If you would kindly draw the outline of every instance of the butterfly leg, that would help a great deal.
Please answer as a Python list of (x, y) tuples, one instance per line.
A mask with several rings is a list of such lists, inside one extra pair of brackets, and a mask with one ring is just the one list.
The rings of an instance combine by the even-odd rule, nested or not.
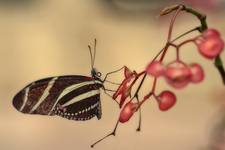
[[(103, 89), (103, 90), (106, 95), (113, 99), (113, 97), (107, 92), (116, 92), (114, 90), (110, 90), (105, 88), (104, 86)], [(114, 100), (118, 105), (119, 107), (119, 102), (115, 100)]]
[(106, 135), (102, 138), (97, 141), (91, 145), (91, 149), (92, 148), (97, 144), (107, 138), (111, 136), (115, 136), (116, 135), (116, 131), (119, 124), (119, 120), (117, 120), (116, 124), (113, 131)]
[(113, 84), (120, 85), (120, 84), (112, 82), (107, 80), (107, 77), (112, 74), (116, 73), (124, 69), (126, 66), (125, 66), (121, 67), (121, 68), (111, 72), (109, 72), (106, 74), (104, 80), (103, 78), (103, 82), (108, 82)]

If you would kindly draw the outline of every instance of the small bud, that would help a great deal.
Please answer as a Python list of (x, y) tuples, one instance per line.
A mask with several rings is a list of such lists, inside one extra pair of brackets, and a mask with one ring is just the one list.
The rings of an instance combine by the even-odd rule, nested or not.
[(160, 12), (160, 16), (163, 16), (168, 14), (182, 7), (183, 9), (184, 7), (184, 5), (175, 4), (175, 5), (170, 6), (165, 8)]

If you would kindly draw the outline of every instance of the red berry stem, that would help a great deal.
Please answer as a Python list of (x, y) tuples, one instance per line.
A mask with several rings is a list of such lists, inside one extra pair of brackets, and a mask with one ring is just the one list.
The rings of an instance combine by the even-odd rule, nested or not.
[[(135, 98), (139, 99), (138, 98), (138, 94), (143, 83), (147, 75), (146, 71), (144, 71), (141, 73), (139, 74), (142, 74), (143, 73), (144, 75), (136, 91), (135, 92), (135, 93), (131, 100)], [(163, 51), (165, 54), (165, 49), (166, 47), (162, 49), (157, 53), (157, 55), (152, 59), (151, 63), (157, 59), (158, 57), (159, 56), (160, 56)], [(177, 39), (173, 40), (173, 42), (176, 40), (180, 39), (179, 38), (175, 38)]]
[(140, 73), (138, 73), (134, 80), (131, 84), (130, 87), (132, 87), (139, 78), (140, 76), (144, 75), (145, 77), (146, 71), (145, 70)]
[[(185, 35), (197, 30), (201, 32), (207, 29), (207, 25), (205, 21), (206, 16), (202, 15), (196, 11), (195, 13), (194, 9), (193, 11), (195, 14), (201, 21), (202, 26), (201, 27), (197, 27), (188, 31), (171, 41), (172, 32), (175, 20), (180, 12), (180, 11), (185, 10), (188, 12), (191, 12), (193, 10), (191, 9), (187, 8), (183, 5), (178, 5), (174, 6), (173, 8), (173, 6), (168, 9), (166, 9), (163, 11), (167, 13), (161, 13), (161, 15), (164, 15), (176, 10), (176, 11), (171, 20), (170, 26), (168, 34), (167, 42), (165, 46), (156, 56), (151, 62), (155, 61), (160, 54), (161, 56), (159, 61), (162, 62), (166, 54), (169, 47), (171, 46), (175, 47), (177, 52), (177, 56), (176, 60), (179, 61), (180, 57), (179, 56), (179, 48), (184, 45), (191, 42), (194, 42), (195, 39), (191, 39), (184, 41), (181, 43), (177, 45), (173, 44), (174, 41), (184, 36)], [(148, 99), (149, 99), (152, 94), (155, 95), (155, 90), (157, 82), (157, 78), (155, 76), (153, 83), (152, 89), (144, 98), (139, 104), (139, 105), (137, 109), (140, 108), (143, 103)], [(138, 100), (138, 94), (141, 87), (145, 79), (146, 75), (146, 72), (145, 74), (135, 93), (133, 98), (131, 100), (134, 98), (137, 98)]]
[(168, 49), (170, 45), (170, 43), (167, 43), (161, 56), (159, 61), (162, 62), (165, 56)]
[(194, 42), (193, 43), (195, 42), (195, 38), (193, 39), (189, 39), (184, 41), (177, 45), (178, 49), (179, 48), (184, 45), (188, 43)]
[(153, 95), (155, 95), (151, 92), (149, 92), (143, 99), (143, 100), (139, 102), (136, 112), (141, 106), (141, 105)]
[(205, 15), (194, 9), (183, 5), (183, 7), (182, 11), (186, 11), (186, 12), (191, 14), (197, 17), (201, 24), (201, 27), (199, 28), (199, 32), (203, 32), (204, 31), (208, 28), (206, 20), (206, 15)]
[(196, 27), (192, 29), (187, 31), (180, 35), (178, 37), (171, 41), (171, 43), (172, 43), (178, 39), (179, 39), (185, 35), (186, 35), (195, 31), (199, 31), (200, 29), (200, 27)]
[(174, 24), (175, 21), (178, 15), (181, 11), (183, 9), (183, 5), (179, 5), (175, 13), (172, 18), (170, 23), (169, 30), (168, 34), (167, 43), (171, 41), (172, 32)]
[[(186, 44), (191, 42), (195, 42), (196, 38), (191, 38), (193, 39), (186, 40), (177, 45), (172, 42), (170, 42), (173, 28), (174, 23), (180, 11), (185, 10), (186, 12), (194, 14), (200, 21), (201, 23), (201, 27), (194, 28), (193, 30), (187, 32), (187, 34), (193, 31), (197, 30), (200, 32), (202, 32), (206, 30), (207, 28), (206, 20), (206, 16), (196, 11), (191, 8), (186, 7), (183, 5), (176, 5), (171, 7), (167, 8), (169, 9), (162, 10), (164, 11), (160, 14), (163, 15), (164, 15), (176, 10), (171, 20), (170, 26), (168, 34), (167, 42), (164, 48), (160, 53), (157, 57), (160, 55), (161, 55), (160, 60), (158, 61), (162, 62), (164, 58), (169, 47), (170, 46), (172, 46), (176, 48), (176, 54), (177, 56), (176, 61), (179, 61), (179, 51), (180, 47)], [(139, 104), (138, 108), (140, 108), (140, 107), (152, 94), (155, 95), (155, 90), (157, 82), (157, 77), (155, 77), (154, 80), (153, 84), (152, 89), (144, 98)], [(225, 83), (225, 72), (220, 57), (218, 57), (215, 64), (223, 78), (223, 82)], [(138, 90), (137, 90), (135, 94), (136, 96), (138, 92), (142, 84), (142, 82), (139, 86)], [(179, 38), (178, 36), (177, 40)], [(153, 59), (152, 63), (154, 61)], [(144, 77), (143, 80), (145, 79)], [(161, 53), (162, 51), (162, 55)]]
[[(188, 7), (184, 6), (183, 10), (187, 12), (192, 14), (193, 15), (197, 17), (201, 24), (201, 27), (199, 29), (200, 32), (202, 32), (208, 29), (207, 23), (206, 20), (206, 15), (203, 14), (199, 12), (198, 11)], [(225, 71), (222, 60), (221, 59), (219, 54), (215, 59), (214, 62), (215, 67), (216, 67), (219, 72), (222, 79), (224, 86), (225, 84)]]
[(157, 81), (157, 77), (154, 78), (154, 79), (152, 88), (151, 93), (155, 93), (155, 90)]
[[(170, 42), (168, 42), (164, 48), (158, 52), (158, 54), (154, 57), (150, 63), (151, 63), (157, 59), (159, 55), (160, 56), (161, 54), (160, 61), (161, 62), (162, 62), (164, 58), (169, 47), (169, 46), (173, 46), (177, 48), (178, 48), (178, 46), (172, 43), (184, 36), (194, 31), (199, 30), (199, 27), (197, 27), (195, 28), (190, 30), (180, 35), (174, 39)], [(141, 106), (141, 105), (153, 95), (155, 95), (155, 90), (157, 82), (157, 78), (154, 78), (152, 89), (144, 98), (141, 102), (140, 100), (139, 106), (138, 104), (137, 111)], [(135, 93), (131, 100), (131, 102), (134, 98), (139, 99), (139, 98), (138, 94), (147, 75), (146, 71), (136, 91), (135, 92)], [(190, 42), (192, 41), (187, 41), (187, 43)], [(178, 54), (176, 54), (179, 55), (179, 53), (178, 51)], [(179, 58), (179, 56), (178, 56), (178, 60)]]
[[(158, 103), (160, 111), (166, 111), (173, 107), (176, 102), (176, 95), (172, 92), (167, 90), (163, 91), (159, 94), (156, 95), (155, 90), (157, 85), (157, 81), (162, 71), (164, 76), (169, 84), (175, 88), (182, 88), (186, 86), (190, 82), (194, 83), (198, 83), (203, 80), (204, 76), (204, 72), (200, 65), (196, 64), (191, 64), (190, 66), (181, 61), (180, 60), (179, 51), (181, 46), (191, 42), (196, 42), (196, 38), (189, 39), (182, 42), (178, 44), (174, 44), (175, 41), (188, 34), (192, 32), (197, 30), (200, 32), (206, 31), (207, 27), (206, 20), (206, 16), (191, 8), (186, 7), (183, 5), (174, 5), (163, 10), (160, 15), (165, 15), (175, 11), (174, 15), (172, 17), (169, 28), (168, 34), (167, 41), (163, 49), (159, 51), (150, 63), (150, 65), (143, 71), (139, 73), (128, 71), (126, 74), (126, 67), (125, 70), (125, 79), (120, 85), (124, 86), (125, 91), (121, 91), (126, 95), (125, 99), (121, 99), (120, 103), (125, 101), (131, 93), (131, 89), (138, 79), (143, 76), (135, 92), (133, 97), (122, 107), (120, 114), (119, 118), (115, 126), (114, 130), (96, 142), (90, 147), (92, 147), (103, 140), (110, 136), (115, 136), (117, 127), (118, 127), (119, 123), (124, 123), (128, 121), (132, 117), (135, 112), (139, 110), (140, 119), (139, 120), (139, 125), (136, 131), (140, 131), (141, 121), (141, 105), (146, 101), (152, 96), (154, 96)], [(182, 34), (173, 40), (171, 40), (172, 34), (173, 29), (175, 21), (178, 15), (181, 11), (185, 11), (192, 14), (198, 18), (201, 22), (201, 26), (190, 30)], [(139, 92), (146, 78), (147, 74), (154, 76), (154, 80), (153, 82), (151, 91), (147, 94), (144, 97), (140, 102), (139, 99)], [(176, 54), (177, 58), (166, 66), (166, 70), (164, 70), (163, 61), (168, 50), (170, 46), (176, 47)], [(225, 85), (225, 73), (222, 62), (219, 56), (215, 55), (216, 59), (215, 60), (215, 64), (219, 71), (223, 79)], [(131, 102), (136, 98), (137, 102)], [(127, 89), (127, 83), (130, 84)], [(159, 60), (155, 60), (159, 57), (160, 56)]]
[[(152, 94), (154, 94), (157, 83), (157, 77), (155, 77), (153, 83), (152, 89), (144, 98), (138, 105), (137, 110), (139, 109), (144, 102), (150, 98)], [(140, 84), (139, 85), (138, 89), (137, 89), (133, 98), (136, 98), (134, 97), (138, 98), (138, 93), (146, 77), (147, 73), (145, 73), (145, 75), (142, 80)], [(166, 44), (165, 49), (164, 47), (163, 52), (160, 58), (160, 62), (162, 62), (168, 49), (170, 45), (168, 44)], [(156, 57), (155, 58), (156, 60)], [(153, 60), (154, 62), (154, 59)]]
[(221, 59), (220, 56), (217, 56), (214, 62), (215, 67), (217, 68), (222, 78), (223, 82), (224, 86), (225, 84), (225, 72), (223, 64)]
[[(207, 26), (206, 17), (207, 19), (206, 15), (205, 15), (194, 9), (183, 5), (174, 5), (169, 7), (168, 7), (163, 10), (160, 15), (163, 16), (161, 15), (166, 15), (176, 10), (176, 11), (181, 8), (182, 8), (182, 11), (184, 11), (193, 15), (197, 17), (200, 22), (201, 26), (196, 28), (196, 30), (197, 30), (202, 33), (203, 32), (208, 29), (208, 24)], [(219, 72), (222, 79), (224, 86), (225, 84), (225, 71), (222, 60), (221, 59), (219, 54), (215, 59), (214, 62), (215, 67), (217, 68)]]
[(176, 50), (176, 60), (179, 61), (180, 60), (180, 56), (179, 45), (173, 44), (172, 42), (170, 43), (169, 44), (169, 45), (174, 47)]
[(176, 50), (176, 61), (180, 61), (180, 51), (178, 47)]

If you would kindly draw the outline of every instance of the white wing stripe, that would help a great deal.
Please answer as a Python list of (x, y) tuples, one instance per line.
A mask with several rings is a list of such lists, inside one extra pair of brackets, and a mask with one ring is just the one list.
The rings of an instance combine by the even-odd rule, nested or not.
[(97, 83), (101, 84), (103, 83), (97, 80), (93, 80), (95, 81), (90, 81), (82, 82), (78, 84), (74, 84), (64, 89), (59, 96), (51, 109), (51, 111), (49, 111), (49, 116), (51, 114), (56, 105), (60, 99), (61, 98), (70, 92), (83, 86), (87, 85), (96, 84)]
[(84, 82), (77, 84), (72, 85), (68, 87), (64, 90), (63, 91), (57, 99), (58, 100), (70, 92), (81, 87), (88, 85), (97, 84), (95, 83), (103, 84), (99, 81), (95, 80), (96, 81), (90, 81)]
[(42, 95), (38, 101), (33, 107), (30, 111), (30, 113), (31, 113), (38, 108), (39, 105), (46, 99), (49, 94), (50, 89), (51, 89), (58, 77), (54, 77), (48, 84), (47, 88), (45, 89)]
[(24, 98), (23, 99), (23, 103), (21, 107), (20, 106), (20, 111), (22, 111), (25, 106), (28, 99), (28, 95), (30, 87), (30, 86), (26, 88), (25, 91)]
[(99, 89), (97, 90), (92, 90), (88, 92), (82, 94), (78, 96), (77, 96), (66, 103), (61, 106), (64, 107), (65, 107), (75, 103), (81, 100), (91, 97), (95, 95), (100, 94), (100, 90)]

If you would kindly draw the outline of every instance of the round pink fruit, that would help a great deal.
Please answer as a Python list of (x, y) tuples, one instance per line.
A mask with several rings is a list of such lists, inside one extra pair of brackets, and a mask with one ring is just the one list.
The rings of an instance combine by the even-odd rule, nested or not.
[(207, 30), (203, 32), (202, 36), (205, 38), (214, 37), (220, 37), (220, 34), (218, 30), (210, 28), (211, 29), (207, 29)]
[(212, 59), (219, 55), (223, 49), (224, 47), (224, 41), (219, 37), (213, 36), (208, 38), (207, 38), (203, 40), (200, 41), (202, 42), (198, 42), (196, 43), (198, 47), (199, 52), (205, 57), (211, 59)]
[(191, 72), (188, 66), (184, 63), (180, 61), (176, 61), (169, 63), (167, 66), (165, 74), (166, 82), (167, 80), (168, 84), (175, 88), (180, 89), (178, 88), (182, 88), (186, 86), (187, 86), (190, 80), (191, 74)]
[(195, 63), (190, 65), (191, 77), (191, 82), (196, 83), (197, 83), (201, 82), (204, 78), (204, 72), (202, 67), (198, 64)]
[(170, 91), (164, 91), (162, 92), (158, 95), (156, 99), (158, 103), (159, 107), (160, 110), (163, 111), (169, 110), (170, 108), (174, 106), (176, 102), (176, 98), (175, 94)]
[(120, 113), (119, 122), (124, 123), (128, 121), (129, 121), (129, 120), (133, 115), (136, 110), (137, 106), (138, 106), (137, 103), (128, 102), (123, 108), (121, 112)]
[(146, 68), (147, 73), (150, 75), (155, 76), (153, 77), (158, 77), (164, 75), (165, 69), (163, 65), (160, 61), (154, 61), (150, 63), (149, 64)]

